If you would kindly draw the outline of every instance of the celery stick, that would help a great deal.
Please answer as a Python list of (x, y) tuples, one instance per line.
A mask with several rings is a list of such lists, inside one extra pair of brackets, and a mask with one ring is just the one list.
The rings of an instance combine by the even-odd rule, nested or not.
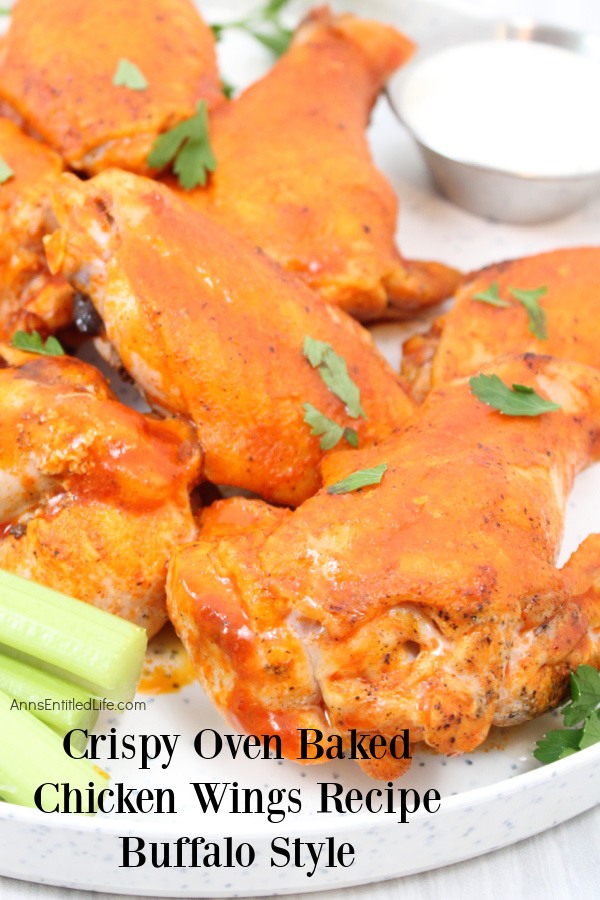
[[(92, 730), (98, 716), (98, 710), (93, 708), (95, 698), (77, 686), (26, 664), (19, 660), (0, 654), (0, 690), (21, 703), (25, 703), (28, 711), (55, 730), (59, 735), (63, 736), (72, 729)], [(82, 705), (80, 709), (62, 708), (70, 703)], [(76, 749), (83, 749), (86, 740), (81, 738)]]
[[(85, 792), (90, 781), (97, 791), (108, 786), (109, 776), (85, 759), (71, 759), (64, 751), (61, 738), (53, 730), (25, 710), (11, 710), (12, 698), (0, 691), (0, 793), (5, 800), (16, 804), (35, 807), (34, 795), (38, 787), (47, 782), (66, 784)], [(58, 802), (60, 795), (52, 793)]]
[(145, 631), (129, 622), (83, 602), (7, 572), (0, 570), (0, 644), (30, 658), (37, 667), (41, 665), (49, 671), (62, 674), (98, 696), (125, 701), (132, 698), (138, 683), (144, 661), (147, 639)]

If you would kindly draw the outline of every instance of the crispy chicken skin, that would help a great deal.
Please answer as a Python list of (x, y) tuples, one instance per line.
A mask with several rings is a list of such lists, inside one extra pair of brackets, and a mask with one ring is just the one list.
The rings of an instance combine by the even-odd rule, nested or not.
[(14, 174), (0, 186), (0, 339), (8, 337), (19, 328), (52, 332), (69, 323), (72, 312), (72, 290), (62, 276), (52, 276), (48, 270), (41, 238), (51, 229), (50, 194), (53, 186), (63, 169), (63, 163), (58, 154), (27, 136), (11, 121), (0, 117), (0, 154)]
[(571, 556), (562, 570), (569, 591), (587, 619), (589, 624), (587, 635), (577, 648), (578, 658), (572, 668), (580, 664), (588, 664), (600, 669), (600, 534), (590, 534)]
[[(595, 325), (600, 319), (600, 246), (564, 249), (510, 261), (488, 267), (468, 277), (458, 292), (451, 312), (426, 335), (420, 335), (407, 341), (403, 350), (403, 373), (414, 388), (415, 399), (421, 399), (429, 388), (477, 371), (496, 357), (508, 352), (526, 352), (543, 353), (600, 367), (600, 346)], [(526, 291), (547, 286), (547, 293), (538, 299), (546, 314), (548, 338), (544, 340), (537, 338), (529, 329), (526, 308), (509, 293), (510, 287)], [(512, 305), (508, 308), (498, 308), (476, 300), (476, 295), (489, 289), (496, 282), (500, 297)]]
[[(61, 228), (46, 244), (51, 266), (90, 296), (103, 319), (107, 336), (127, 369), (155, 407), (192, 418), (205, 453), (205, 475), (209, 481), (249, 489), (274, 502), (296, 506), (320, 487), (320, 440), (305, 423), (303, 403), (312, 403), (319, 411), (345, 426), (356, 428), (362, 447), (382, 438), (404, 422), (413, 409), (398, 378), (376, 350), (368, 333), (341, 311), (326, 304), (298, 279), (282, 270), (258, 250), (229, 234), (161, 184), (113, 169), (84, 183), (65, 174), (56, 192), (55, 211)], [(302, 354), (306, 335), (331, 344), (344, 359), (359, 389), (367, 418), (353, 419)]]
[[(34, 134), (53, 146), (72, 167), (92, 173), (112, 165), (142, 172), (147, 171), (146, 158), (157, 135), (194, 114), (198, 100), (205, 99), (210, 109), (224, 100), (216, 64), (213, 35), (190, 0), (146, 0), (137, 4), (129, 0), (103, 0), (97, 3), (74, 0), (16, 0), (9, 30), (0, 47), (0, 105)], [(120, 58), (136, 64), (148, 82), (146, 90), (134, 90), (112, 84)]]
[[(280, 733), (287, 757), (297, 759), (299, 726), (346, 733), (352, 728), (389, 737), (409, 727), (412, 742), (421, 741), (446, 754), (471, 751), (483, 741), (492, 722), (505, 725), (540, 713), (561, 698), (572, 659), (589, 626), (583, 608), (572, 600), (554, 563), (561, 541), (565, 500), (576, 471), (598, 456), (600, 428), (600, 372), (577, 364), (529, 355), (494, 363), (494, 371), (507, 382), (525, 383), (562, 405), (562, 410), (530, 419), (503, 416), (474, 398), (465, 379), (434, 391), (399, 436), (355, 454), (333, 454), (324, 463), (325, 484), (331, 485), (357, 470), (388, 462), (381, 485), (335, 496), (324, 489), (293, 513), (272, 510), (258, 501), (226, 500), (206, 513), (198, 541), (172, 554), (167, 585), (169, 614), (192, 659), (202, 684), (231, 723), (254, 733)], [(377, 768), (377, 777), (395, 777), (396, 762)]]
[(365, 134), (370, 110), (390, 74), (412, 54), (413, 43), (391, 27), (347, 15), (333, 16), (325, 7), (314, 11), (301, 25), (290, 48), (265, 77), (211, 116), (210, 134), (218, 165), (207, 188), (182, 193), (199, 209), (258, 246), (285, 268), (298, 274), (324, 298), (362, 319), (406, 316), (451, 294), (458, 280), (455, 272), (440, 264), (403, 262), (394, 244), (398, 207), (392, 187), (373, 164)]
[(0, 567), (74, 596), (144, 626), (151, 636), (166, 622), (165, 583), (167, 558), (176, 544), (192, 540), (197, 533), (187, 493), (200, 476), (200, 455), (192, 428), (179, 420), (157, 421), (125, 407), (115, 399), (102, 376), (90, 366), (68, 357), (36, 357), (0, 344), (0, 421)]

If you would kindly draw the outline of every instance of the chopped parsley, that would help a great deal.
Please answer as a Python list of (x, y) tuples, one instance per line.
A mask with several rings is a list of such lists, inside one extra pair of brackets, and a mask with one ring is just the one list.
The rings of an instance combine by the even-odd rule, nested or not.
[(489, 376), (482, 374), (469, 379), (471, 393), (484, 403), (502, 413), (512, 416), (535, 416), (560, 409), (559, 405), (550, 401), (546, 400), (536, 393), (534, 389), (525, 385), (513, 384), (511, 388), (507, 385), (495, 374)]
[(216, 40), (220, 40), (224, 32), (229, 29), (241, 30), (256, 40), (268, 49), (277, 57), (281, 56), (289, 47), (293, 36), (293, 31), (285, 26), (281, 20), (281, 13), (291, 0), (268, 0), (262, 6), (252, 11), (246, 17), (229, 22), (212, 24), (211, 27)]
[(530, 332), (534, 334), (539, 340), (547, 340), (548, 336), (546, 314), (544, 310), (539, 304), (539, 298), (543, 296), (547, 293), (548, 288), (544, 286), (539, 288), (527, 291), (509, 287), (508, 289), (512, 296), (524, 306), (527, 313)]
[(493, 282), (486, 291), (479, 292), (473, 296), (473, 300), (500, 308), (508, 308), (512, 305), (507, 301), (500, 298), (498, 284), (497, 282)]
[[(508, 291), (519, 303), (523, 305), (527, 313), (530, 332), (534, 334), (539, 340), (547, 340), (548, 336), (546, 313), (539, 303), (539, 299), (545, 295), (548, 290), (546, 286), (530, 290), (525, 290), (508, 287)], [(473, 295), (473, 301), (480, 302), (499, 308), (511, 308), (512, 304), (500, 297), (498, 282), (494, 282), (485, 290)]]
[(224, 96), (228, 99), (232, 99), (233, 95), (235, 94), (236, 90), (235, 86), (225, 79), (222, 79), (221, 84), (222, 89)]
[(344, 428), (340, 425), (326, 416), (309, 403), (304, 403), (303, 407), (305, 411), (304, 421), (311, 427), (311, 433), (314, 435), (321, 435), (320, 446), (322, 450), (329, 450), (336, 446), (343, 437), (355, 448), (358, 446), (358, 436), (356, 431), (351, 428)]
[(134, 91), (144, 91), (148, 86), (148, 82), (138, 66), (125, 58), (121, 58), (118, 63), (117, 68), (113, 77), (113, 84), (118, 87), (121, 86)]
[(360, 470), (353, 473), (342, 480), (327, 487), (327, 494), (342, 494), (355, 491), (367, 486), (375, 485), (380, 483), (384, 474), (388, 467), (387, 463), (383, 463), (378, 466), (372, 468)]
[(14, 177), (14, 172), (12, 169), (0, 155), (0, 184), (2, 184)]
[(216, 170), (216, 160), (209, 141), (207, 108), (205, 101), (199, 101), (195, 115), (161, 135), (156, 139), (147, 160), (150, 167), (160, 170), (172, 163), (174, 172), (177, 176), (180, 184), (185, 190), (190, 190), (199, 185), (205, 186), (209, 172)]
[(15, 332), (12, 338), (11, 343), (14, 348), (28, 352), (42, 355), (55, 356), (60, 356), (65, 355), (62, 347), (59, 341), (53, 336), (48, 337), (44, 343), (38, 331), (35, 330), (30, 333), (20, 330)]
[(357, 385), (350, 377), (345, 360), (334, 351), (330, 344), (306, 336), (304, 342), (304, 354), (313, 368), (317, 368), (323, 381), (329, 389), (333, 393), (345, 404), (348, 413), (352, 418), (367, 417), (360, 401), (360, 391)]

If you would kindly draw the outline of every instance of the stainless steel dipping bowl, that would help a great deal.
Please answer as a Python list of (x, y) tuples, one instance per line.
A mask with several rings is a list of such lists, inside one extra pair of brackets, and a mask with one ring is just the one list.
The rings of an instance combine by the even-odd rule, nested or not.
[(600, 60), (600, 36), (582, 34), (565, 29), (524, 22), (498, 23), (470, 22), (467, 34), (451, 34), (416, 54), (412, 61), (393, 78), (388, 86), (388, 98), (393, 110), (417, 143), (436, 184), (443, 194), (459, 206), (482, 217), (502, 222), (527, 225), (545, 222), (561, 217), (583, 206), (600, 188), (600, 158), (596, 171), (580, 174), (562, 176), (538, 176), (523, 172), (504, 170), (477, 164), (446, 155), (423, 142), (407, 122), (402, 110), (402, 87), (422, 60), (452, 46), (474, 40), (517, 40), (544, 43), (570, 50)]

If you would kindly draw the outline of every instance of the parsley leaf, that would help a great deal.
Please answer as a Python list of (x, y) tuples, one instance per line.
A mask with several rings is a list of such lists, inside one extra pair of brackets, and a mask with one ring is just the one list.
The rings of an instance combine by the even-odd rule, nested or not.
[[(538, 742), (533, 753), (534, 757), (542, 762), (549, 763), (600, 742), (600, 675), (591, 665), (580, 665), (575, 672), (571, 673), (571, 701), (562, 709), (563, 719), (566, 729), (556, 729), (549, 732)], [(583, 726), (579, 728), (568, 727), (581, 722)]]
[(323, 414), (310, 403), (304, 403), (303, 407), (305, 411), (304, 421), (311, 426), (311, 433), (314, 435), (322, 435), (320, 443), (321, 450), (329, 450), (336, 446), (343, 437), (355, 448), (358, 446), (358, 436), (355, 430), (350, 428), (344, 428), (340, 425)]
[(595, 710), (600, 702), (600, 673), (590, 665), (580, 665), (575, 673), (571, 673), (571, 700), (563, 710), (564, 725), (570, 727), (580, 723)]
[(582, 750), (596, 743), (600, 742), (600, 711), (596, 710), (589, 715), (586, 719), (583, 728), (583, 735), (579, 745), (579, 749)]
[(190, 190), (197, 186), (206, 184), (208, 172), (213, 172), (216, 168), (216, 160), (209, 141), (207, 108), (205, 101), (199, 101), (196, 114), (158, 137), (155, 141), (147, 160), (149, 166), (160, 170), (172, 162), (174, 171), (178, 178), (180, 184), (185, 190)]
[(484, 403), (502, 413), (512, 416), (535, 416), (560, 409), (560, 405), (546, 400), (540, 396), (531, 388), (525, 385), (513, 384), (511, 389), (495, 374), (488, 376), (481, 374), (469, 379), (471, 393)]
[(344, 428), (320, 412), (311, 403), (304, 403), (303, 407), (305, 411), (304, 421), (311, 426), (311, 433), (314, 435), (322, 435), (320, 445), (322, 450), (327, 450), (333, 448), (342, 439)]
[(486, 291), (480, 292), (474, 295), (472, 300), (484, 303), (500, 308), (508, 308), (512, 305), (508, 301), (501, 299), (499, 295), (499, 288), (497, 282), (493, 282)]
[(536, 744), (536, 748), (533, 752), (533, 756), (541, 762), (546, 763), (550, 763), (567, 756), (578, 751), (581, 740), (583, 736), (583, 729), (569, 730), (557, 729), (549, 732), (541, 739)]
[(529, 331), (535, 335), (539, 340), (547, 340), (548, 336), (546, 314), (544, 310), (539, 304), (539, 298), (545, 295), (549, 289), (544, 286), (539, 288), (527, 291), (509, 287), (508, 290), (525, 308), (528, 316), (529, 327)]
[(264, 13), (267, 17), (271, 17), (277, 14), (282, 11), (285, 6), (289, 4), (289, 0), (269, 0), (264, 6)]
[[(525, 307), (528, 317), (529, 329), (539, 340), (546, 340), (548, 336), (546, 314), (544, 310), (539, 304), (539, 298), (545, 295), (548, 289), (544, 286), (533, 290), (525, 290), (509, 287), (508, 291), (515, 299)], [(500, 297), (498, 282), (493, 282), (486, 291), (479, 292), (473, 296), (473, 300), (501, 308), (508, 308), (512, 305)]]
[(326, 351), (332, 348), (330, 344), (306, 336), (304, 340), (303, 352), (313, 368), (319, 366), (323, 363)]
[(0, 155), (0, 184), (2, 184), (14, 177), (14, 172), (12, 169)]
[(125, 58), (121, 58), (118, 63), (117, 68), (113, 77), (113, 85), (118, 87), (122, 86), (135, 91), (144, 91), (148, 86), (148, 82), (138, 66)]
[(224, 96), (228, 99), (232, 99), (233, 95), (235, 94), (236, 90), (235, 86), (226, 80), (222, 78), (221, 85)]
[(330, 344), (305, 336), (303, 351), (311, 366), (318, 369), (322, 379), (331, 392), (335, 394), (346, 406), (349, 415), (353, 418), (367, 417), (360, 402), (360, 390), (349, 374), (345, 360), (334, 351)]
[(293, 36), (293, 31), (278, 24), (276, 27), (272, 26), (267, 31), (254, 28), (247, 26), (245, 30), (256, 40), (272, 52), (277, 57), (283, 55), (289, 47)]
[(281, 55), (288, 49), (294, 33), (281, 22), (280, 15), (284, 8), (289, 4), (290, 0), (268, 0), (262, 6), (252, 11), (244, 18), (229, 22), (212, 24), (211, 28), (216, 40), (219, 41), (226, 29), (237, 29), (245, 32), (271, 51), (277, 57)]
[(358, 490), (363, 487), (378, 484), (380, 483), (384, 474), (388, 467), (387, 462), (373, 468), (356, 471), (341, 481), (327, 487), (327, 494), (342, 494)]
[(344, 430), (344, 436), (348, 443), (354, 448), (358, 448), (359, 442), (358, 433), (353, 429), (347, 426)]
[(24, 351), (43, 355), (56, 356), (60, 356), (64, 355), (64, 351), (58, 340), (52, 336), (48, 337), (45, 343), (43, 342), (39, 332), (35, 330), (30, 333), (19, 330), (13, 335), (11, 343), (13, 347)]

